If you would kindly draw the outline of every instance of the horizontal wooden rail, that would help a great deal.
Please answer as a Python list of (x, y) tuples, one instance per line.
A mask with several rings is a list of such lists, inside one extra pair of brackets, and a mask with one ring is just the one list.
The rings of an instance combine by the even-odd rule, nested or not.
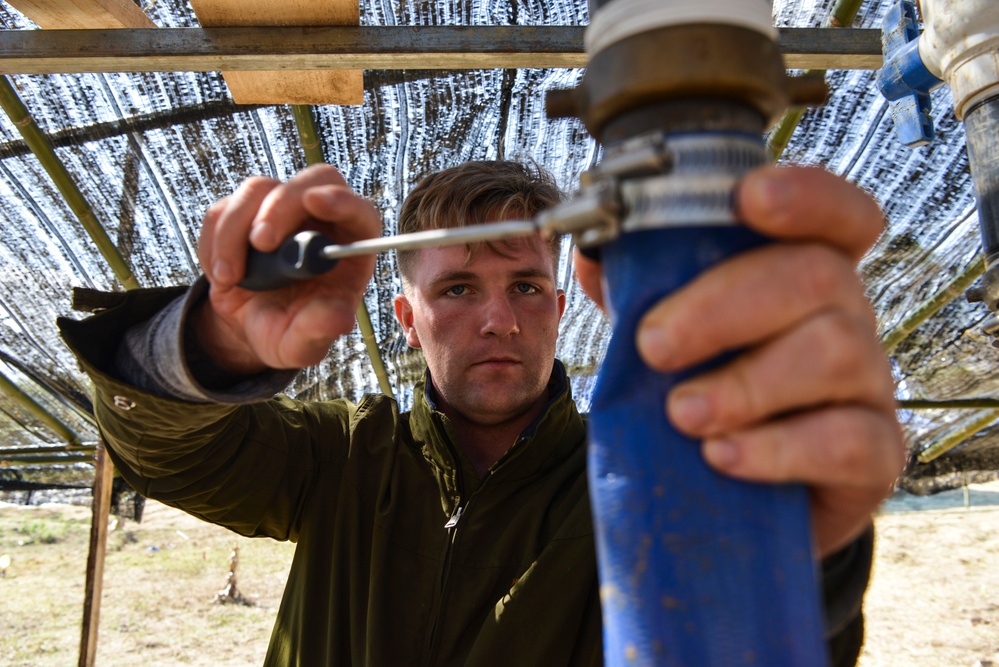
[[(269, 27), (84, 30), (30, 30), (2, 31), (0, 42), (0, 74), (41, 74), (95, 72), (148, 72), (236, 70), (432, 69), (553, 68), (585, 67), (587, 60), (583, 42), (584, 26), (418, 26), (375, 27), (338, 26), (334, 27)], [(839, 69), (876, 69), (882, 64), (880, 31), (871, 29), (787, 28), (780, 30), (780, 45), (788, 68)]]

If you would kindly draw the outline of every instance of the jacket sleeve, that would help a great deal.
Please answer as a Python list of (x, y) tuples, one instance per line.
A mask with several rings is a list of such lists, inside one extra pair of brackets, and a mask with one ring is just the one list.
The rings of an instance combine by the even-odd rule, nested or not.
[(232, 404), (192, 401), (157, 395), (128, 383), (115, 371), (115, 359), (126, 331), (156, 315), (169, 303), (182, 296), (184, 289), (135, 290), (117, 295), (117, 303), (86, 320), (59, 319), (60, 331), (95, 386), (94, 408), (99, 430), (114, 464), (126, 480), (140, 493), (245, 535), (297, 540), (302, 512), (318, 479), (335, 479), (347, 456), (350, 422), (357, 407), (345, 401), (304, 404), (282, 396), (253, 403)]
[(864, 638), (863, 598), (869, 582), (874, 552), (874, 531), (872, 525), (857, 540), (838, 552), (827, 557), (822, 564), (822, 579), (826, 620), (826, 633), (830, 654), (830, 662), (833, 667), (852, 667), (858, 661)]

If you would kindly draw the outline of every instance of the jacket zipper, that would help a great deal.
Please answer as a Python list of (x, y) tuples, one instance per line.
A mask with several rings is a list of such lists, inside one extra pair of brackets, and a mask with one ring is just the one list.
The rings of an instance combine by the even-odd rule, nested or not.
[(430, 642), (426, 665), (433, 665), (436, 659), (439, 629), (450, 570), (451, 557), (458, 533), (458, 524), (467, 507), (467, 502), (465, 506), (458, 505), (454, 514), (449, 518), (444, 527), (450, 534), (441, 569), (439, 596), (439, 601), (430, 631)]

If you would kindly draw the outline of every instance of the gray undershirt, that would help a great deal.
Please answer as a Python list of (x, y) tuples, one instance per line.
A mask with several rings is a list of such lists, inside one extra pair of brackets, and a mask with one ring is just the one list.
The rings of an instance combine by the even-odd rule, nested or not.
[(209, 282), (202, 276), (189, 289), (186, 294), (176, 299), (147, 321), (133, 326), (126, 333), (117, 351), (116, 368), (119, 377), (141, 389), (160, 396), (194, 402), (243, 403), (265, 400), (286, 388), (298, 373), (298, 369), (274, 370), (250, 376), (234, 376), (215, 366), (199, 347), (187, 328), (187, 321), (194, 306), (207, 297)]

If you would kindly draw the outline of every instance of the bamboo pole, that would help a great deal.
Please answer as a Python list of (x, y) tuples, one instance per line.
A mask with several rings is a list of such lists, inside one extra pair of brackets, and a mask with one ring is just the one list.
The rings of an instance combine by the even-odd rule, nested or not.
[(78, 667), (92, 667), (95, 663), (107, 538), (108, 526), (107, 518), (110, 512), (111, 496), (113, 477), (113, 466), (102, 443), (97, 447), (93, 457), (95, 468), (95, 479), (93, 491), (93, 516), (91, 524), (90, 543), (91, 547), (88, 554), (85, 595), (81, 633), (81, 646)]
[(967, 266), (934, 294), (917, 307), (897, 325), (882, 337), (882, 346), (886, 353), (891, 353), (897, 346), (903, 340), (924, 322), (965, 291), (985, 270), (984, 258), (980, 256)]
[[(784, 152), (790, 141), (804, 114), (805, 110), (801, 108), (787, 110), (767, 137), (767, 149), (772, 161), (776, 162)], [(826, 28), (847, 28), (854, 22), (863, 0), (838, 0), (826, 22)], [(828, 71), (823, 69), (812, 69), (805, 72), (810, 75), (823, 75)]]
[(325, 159), (314, 118), (312, 107), (308, 105), (292, 105), (292, 110), (298, 131), (300, 144), (305, 153), (307, 165), (322, 163)]
[(60, 455), (34, 455), (30, 454), (14, 455), (8, 455), (0, 457), (0, 467), (4, 467), (8, 466), (12, 463), (18, 463), (24, 465), (64, 465), (93, 462), (95, 454), (91, 453), (72, 453)]
[(70, 445), (77, 445), (81, 443), (81, 438), (72, 428), (64, 423), (19, 387), (0, 371), (0, 389), (12, 399), (36, 417)]
[(56, 454), (64, 452), (69, 453), (92, 453), (95, 449), (94, 445), (77, 444), (72, 445), (41, 447), (17, 447), (0, 449), (0, 460), (9, 455), (32, 454)]
[[(374, 372), (378, 381), (379, 387), (382, 393), (390, 397), (394, 397), (394, 393), (378, 346), (369, 313), (363, 299), (356, 313), (358, 325)], [(307, 105), (291, 105), (299, 135), (300, 142), (306, 154), (307, 164), (317, 164), (325, 161), (313, 113), (312, 107)]]
[(929, 463), (963, 442), (975, 433), (993, 424), (999, 417), (999, 410), (993, 410), (984, 411), (981, 415), (949, 433), (932, 445), (921, 452), (918, 456), (919, 463)]
[(133, 289), (139, 286), (128, 264), (113, 243), (71, 175), (56, 154), (53, 144), (37, 125), (18, 95), (9, 78), (3, 75), (0, 79), (0, 104), (63, 196), (66, 202), (108, 263), (120, 283), (127, 289)]
[[(37, 125), (18, 95), (9, 78), (3, 75), (0, 79), (0, 104), (64, 198), (67, 204), (97, 247), (121, 285), (127, 290), (139, 288), (139, 284), (127, 262), (109, 237), (74, 179), (56, 153), (53, 143)], [(30, 462), (35, 464), (68, 463), (93, 460), (95, 464), (95, 480), (93, 490), (93, 503), (79, 663), (81, 667), (93, 665), (95, 657), (106, 543), (113, 465), (101, 446), (93, 456), (65, 455), (61, 457), (32, 457)]]
[(927, 399), (907, 399), (898, 401), (898, 408), (908, 410), (931, 409), (983, 409), (988, 408), (995, 409), (999, 409), (999, 398), (973, 398), (969, 399), (947, 399), (943, 400)]

